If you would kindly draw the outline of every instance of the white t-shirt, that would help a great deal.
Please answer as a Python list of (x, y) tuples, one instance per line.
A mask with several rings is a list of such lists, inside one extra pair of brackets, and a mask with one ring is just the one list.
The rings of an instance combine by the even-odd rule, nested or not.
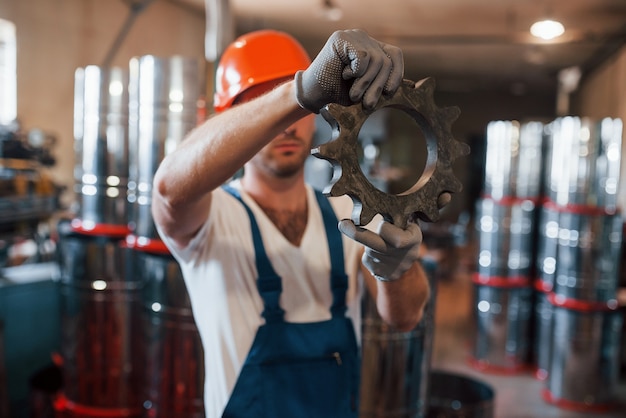
[[(205, 361), (205, 384), (204, 399), (207, 418), (221, 417), (258, 328), (264, 321), (261, 315), (263, 304), (256, 286), (257, 273), (249, 218), (242, 204), (224, 190), (218, 189), (213, 192), (211, 212), (209, 218), (186, 248), (179, 249), (166, 236), (162, 238), (180, 265), (187, 287), (196, 323), (203, 345)], [(241, 190), (242, 197), (255, 215), (268, 256), (276, 273), (282, 278), (283, 290), (280, 301), (287, 322), (315, 322), (329, 319), (332, 296), (330, 288), (330, 259), (322, 215), (312, 188), (307, 185), (308, 217), (306, 229), (299, 248), (292, 245), (274, 225), (250, 196)], [(346, 273), (350, 279), (347, 294), (348, 315), (353, 319), (358, 342), (360, 334), (359, 259), (360, 245), (342, 235)], [(352, 201), (348, 196), (330, 199), (338, 219), (349, 218), (352, 210)], [(239, 184), (234, 181), (233, 186), (239, 188)]]

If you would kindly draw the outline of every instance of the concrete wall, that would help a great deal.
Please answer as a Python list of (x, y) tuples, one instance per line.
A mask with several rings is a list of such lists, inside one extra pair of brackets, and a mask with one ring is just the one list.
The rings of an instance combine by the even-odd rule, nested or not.
[[(17, 36), (17, 96), (18, 118), (24, 131), (39, 128), (57, 137), (58, 142), (52, 153), (58, 162), (51, 172), (56, 182), (72, 189), (74, 168), (73, 133), (74, 73), (77, 68), (89, 65), (101, 65), (106, 57), (129, 14), (127, 3), (121, 0), (0, 0), (0, 17), (15, 23)], [(181, 55), (195, 57), (204, 60), (204, 44), (205, 22), (203, 13), (187, 9), (164, 0), (156, 0), (138, 16), (113, 60), (111, 65), (127, 68), (130, 59), (135, 56), (148, 55), (164, 56)], [(64, 202), (72, 197), (65, 195)]]
[[(606, 62), (584, 78), (579, 90), (574, 98), (574, 114), (596, 118), (602, 118), (606, 117), (619, 118), (626, 124), (626, 46), (624, 46)], [(621, 208), (626, 208), (626, 132), (623, 132), (622, 159), (618, 201)]]

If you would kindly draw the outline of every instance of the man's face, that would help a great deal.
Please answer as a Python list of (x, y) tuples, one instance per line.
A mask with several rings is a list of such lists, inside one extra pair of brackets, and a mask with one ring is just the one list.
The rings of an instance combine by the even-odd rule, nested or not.
[[(305, 162), (310, 153), (315, 127), (315, 116), (311, 114), (295, 123), (275, 138), (254, 156), (247, 164), (256, 170), (272, 177), (287, 178), (303, 172)], [(267, 92), (291, 78), (289, 77), (284, 79), (271, 81), (251, 87), (240, 95), (234, 103), (240, 103), (250, 100)]]
[(274, 177), (285, 178), (294, 176), (302, 171), (306, 160), (310, 154), (313, 135), (315, 128), (314, 119), (314, 115), (310, 115), (295, 123), (282, 133), (275, 138), (253, 157), (249, 163), (256, 169)]

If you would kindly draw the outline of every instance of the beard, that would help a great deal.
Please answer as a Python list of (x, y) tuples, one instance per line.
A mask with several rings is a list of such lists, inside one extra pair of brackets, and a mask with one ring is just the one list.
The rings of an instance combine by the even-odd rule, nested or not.
[(262, 152), (258, 154), (251, 160), (251, 164), (255, 166), (257, 170), (270, 174), (272, 177), (283, 178), (289, 178), (301, 172), (304, 168), (305, 162), (309, 155), (309, 150), (304, 150), (307, 152), (279, 152), (275, 151), (267, 152)]
[[(256, 170), (277, 178), (290, 178), (304, 170), (305, 161), (310, 154), (310, 143), (301, 138), (296, 136), (290, 135), (284, 140), (274, 143), (258, 152), (250, 161)], [(288, 147), (284, 149), (280, 147), (283, 144), (296, 144), (299, 146), (292, 148)]]

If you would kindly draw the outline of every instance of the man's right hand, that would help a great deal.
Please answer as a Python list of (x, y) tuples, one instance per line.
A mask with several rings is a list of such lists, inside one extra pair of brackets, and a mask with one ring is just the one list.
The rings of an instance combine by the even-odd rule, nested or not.
[(333, 33), (308, 69), (296, 73), (296, 97), (300, 106), (315, 113), (329, 103), (337, 103), (346, 106), (361, 102), (366, 109), (375, 107), (382, 93), (392, 95), (400, 87), (403, 78), (404, 66), (402, 51), (397, 47), (380, 42), (372, 38), (364, 31), (356, 29), (355, 30), (337, 31)]

